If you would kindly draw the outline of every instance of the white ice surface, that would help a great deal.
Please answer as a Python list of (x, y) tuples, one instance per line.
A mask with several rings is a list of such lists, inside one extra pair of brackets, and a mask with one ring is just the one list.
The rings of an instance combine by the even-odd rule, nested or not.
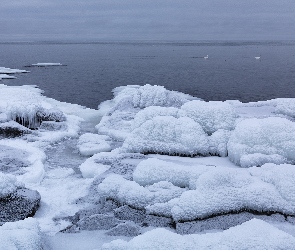
[(35, 63), (37, 64), (32, 64), (32, 66), (62, 66), (62, 64), (60, 63)]
[(295, 238), (285, 232), (281, 231), (267, 223), (256, 219), (254, 219), (243, 224), (218, 233), (210, 233), (199, 235), (195, 234), (185, 235), (179, 235), (165, 229), (155, 229), (144, 234), (134, 238), (128, 242), (123, 240), (116, 240), (108, 244), (103, 245), (102, 250), (137, 250), (141, 249), (150, 250), (159, 250), (184, 249), (189, 250), (198, 249), (209, 250), (248, 249), (262, 250), (273, 249), (273, 250), (286, 249), (295, 250)]
[(91, 156), (97, 153), (102, 152), (106, 152), (111, 151), (110, 138), (110, 137), (104, 135), (100, 135), (91, 133), (85, 133), (79, 137), (78, 144), (77, 144), (80, 154), (84, 155), (85, 156)]
[(8, 74), (23, 73), (28, 73), (29, 71), (17, 69), (13, 69), (4, 67), (0, 67), (0, 74)]

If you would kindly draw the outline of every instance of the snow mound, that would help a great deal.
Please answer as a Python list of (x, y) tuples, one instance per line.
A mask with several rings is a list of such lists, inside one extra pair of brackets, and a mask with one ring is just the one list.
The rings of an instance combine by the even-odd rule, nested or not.
[(254, 118), (250, 119), (246, 119), (239, 122), (230, 137), (228, 144), (228, 153), (229, 159), (238, 165), (246, 167), (253, 166), (262, 165), (265, 163), (282, 163), (284, 158), (291, 162), (295, 161), (295, 143), (294, 139), (295, 133), (295, 124), (292, 122), (284, 118), (274, 117), (268, 117), (270, 118), (258, 119)]
[(210, 155), (217, 155), (222, 157), (226, 157), (228, 153), (227, 150), (227, 144), (231, 134), (231, 131), (220, 129), (219, 129), (211, 135), (208, 139), (209, 139), (209, 151)]
[(185, 111), (188, 117), (192, 118), (192, 119), (200, 124), (206, 133), (211, 134), (219, 129), (232, 130), (235, 125), (236, 116), (237, 116), (233, 106), (225, 102), (218, 101), (214, 101), (206, 102), (198, 100), (194, 100), (184, 104), (181, 109)]
[(274, 185), (264, 182), (257, 178), (252, 177), (249, 172), (243, 171), (239, 169), (222, 168), (206, 172), (199, 177), (196, 182), (196, 190), (190, 190), (185, 192), (181, 195), (177, 204), (172, 209), (172, 214), (175, 221), (187, 221), (206, 218), (215, 215), (233, 212), (237, 212), (247, 210), (261, 212), (266, 212), (273, 211), (280, 212), (284, 214), (294, 214), (293, 204), (282, 197)]
[(40, 232), (37, 221), (32, 218), (28, 218), (22, 221), (12, 222), (6, 223), (0, 227), (0, 239), (1, 249), (12, 249), (35, 250), (39, 250), (43, 249), (43, 245), (41, 239)]
[(97, 153), (111, 151), (111, 147), (110, 142), (111, 138), (109, 136), (90, 133), (86, 133), (82, 135), (79, 138), (77, 145), (78, 148), (80, 153), (81, 154), (85, 156), (91, 156)]
[(177, 108), (171, 107), (170, 107), (150, 106), (140, 111), (135, 115), (132, 126), (132, 130), (133, 130), (139, 127), (144, 123), (149, 120), (157, 116), (172, 116), (176, 118), (180, 118), (181, 117), (186, 116), (185, 112)]
[(117, 201), (122, 204), (126, 204), (139, 209), (143, 209), (145, 206), (161, 202), (166, 202), (176, 197), (179, 197), (184, 190), (180, 188), (175, 186), (171, 183), (166, 181), (156, 183), (150, 186), (143, 187), (134, 181), (130, 181), (125, 179), (120, 175), (113, 174), (104, 179), (97, 187), (98, 193), (100, 196), (112, 199)]
[(3, 174), (1, 171), (0, 174), (0, 199), (6, 197), (14, 192), (19, 188), (24, 187), (24, 185), (17, 181), (16, 177), (12, 176), (13, 175)]
[(295, 99), (293, 98), (279, 98), (274, 100), (275, 104), (276, 102), (275, 109), (275, 113), (280, 114), (286, 115), (291, 117), (295, 117)]
[(190, 166), (182, 165), (153, 158), (149, 158), (140, 162), (133, 173), (133, 180), (142, 186), (151, 185), (161, 181), (169, 181), (174, 185), (180, 187), (189, 187), (192, 180), (198, 179), (200, 175), (206, 171), (216, 168), (214, 166), (198, 165), (194, 166)]
[(122, 149), (128, 152), (154, 153), (175, 154), (194, 155), (199, 154), (204, 155), (208, 154), (208, 137), (204, 132), (200, 125), (187, 117), (175, 118), (171, 116), (158, 116), (147, 121), (138, 128), (132, 131), (132, 133), (126, 139), (123, 144)]
[(222, 232), (202, 234), (179, 235), (168, 230), (161, 228), (152, 230), (145, 233), (132, 239), (128, 242), (123, 240), (117, 240), (104, 244), (102, 248), (104, 250), (137, 250), (141, 249), (152, 250), (162, 250), (181, 249), (192, 250), (196, 249), (209, 250), (248, 249), (253, 249), (257, 250), (264, 249), (291, 249), (295, 250), (295, 238), (292, 236), (260, 220), (254, 219), (253, 220), (246, 222), (241, 225), (231, 228)]
[(285, 164), (278, 165), (270, 163), (266, 163), (268, 164), (265, 164), (261, 167), (255, 167), (249, 168), (249, 172), (252, 173), (250, 174), (259, 178), (263, 181), (267, 183), (271, 184), (275, 186), (277, 190), (284, 199), (290, 202), (295, 203), (295, 195), (294, 197), (295, 189), (295, 185), (294, 181), (295, 177), (295, 165)]

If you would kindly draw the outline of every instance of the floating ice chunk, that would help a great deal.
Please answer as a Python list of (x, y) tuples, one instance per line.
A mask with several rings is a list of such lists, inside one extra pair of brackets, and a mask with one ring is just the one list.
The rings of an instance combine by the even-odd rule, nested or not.
[(64, 66), (60, 63), (35, 63), (37, 64), (32, 64), (32, 66), (44, 67), (47, 66)]
[(145, 122), (157, 116), (172, 116), (176, 118), (179, 118), (187, 115), (185, 113), (184, 111), (177, 108), (171, 107), (170, 107), (150, 106), (140, 111), (135, 115), (132, 126), (132, 130), (133, 130), (139, 127)]
[(81, 135), (79, 139), (77, 144), (79, 151), (82, 155), (89, 156), (93, 155), (100, 152), (104, 152), (111, 151), (110, 140), (112, 139), (108, 136), (89, 133), (84, 133), (86, 134)]
[(5, 79), (14, 79), (17, 77), (13, 76), (6, 74), (0, 74), (0, 80)]
[(8, 74), (23, 73), (27, 73), (30, 72), (25, 70), (13, 69), (4, 67), (0, 67), (0, 74)]
[(0, 227), (0, 239), (1, 249), (22, 249), (39, 250), (43, 249), (42, 239), (41, 237), (39, 228), (36, 219), (30, 218), (21, 221), (13, 222), (9, 222)]
[(133, 180), (143, 186), (150, 185), (162, 181), (169, 181), (174, 185), (180, 187), (189, 187), (191, 180), (195, 180), (199, 178), (200, 175), (206, 171), (216, 168), (213, 166), (200, 165), (190, 166), (192, 165), (187, 166), (161, 160), (154, 158), (150, 158), (140, 162), (133, 173)]
[(111, 175), (106, 178), (98, 185), (97, 189), (100, 196), (102, 196), (113, 199), (123, 204), (126, 204), (139, 209), (143, 209), (145, 206), (161, 202), (166, 202), (174, 198), (179, 197), (184, 190), (180, 188), (175, 186), (169, 182), (166, 181), (157, 183), (151, 186), (145, 187), (140, 186), (138, 183), (124, 179), (121, 175)]
[(138, 128), (132, 131), (132, 133), (126, 139), (123, 144), (122, 148), (128, 152), (152, 153), (177, 154), (192, 155), (199, 154), (204, 155), (208, 154), (208, 139), (201, 126), (188, 117), (182, 117), (178, 119), (171, 116), (159, 116), (147, 121)]
[(286, 158), (282, 156), (277, 154), (269, 155), (258, 153), (253, 153), (255, 154), (250, 154), (242, 155), (240, 159), (240, 166), (246, 168), (254, 166), (261, 166), (266, 163), (272, 163), (279, 164), (287, 162), (287, 160)]
[(16, 177), (12, 176), (14, 175), (3, 174), (1, 171), (0, 173), (0, 199), (5, 197), (14, 192), (19, 188), (23, 187), (25, 186), (21, 183), (17, 181)]
[(187, 113), (187, 116), (191, 118), (200, 124), (206, 133), (211, 134), (220, 129), (230, 130), (234, 129), (236, 117), (236, 113), (232, 105), (225, 102), (218, 101), (214, 101), (206, 102), (198, 100), (194, 100), (184, 104), (181, 108), (183, 110)]
[(231, 228), (222, 232), (215, 233), (199, 234), (180, 235), (162, 228), (155, 229), (147, 232), (132, 239), (128, 242), (123, 240), (115, 240), (102, 246), (102, 250), (136, 250), (140, 249), (153, 250), (162, 250), (181, 249), (192, 250), (196, 249), (209, 250), (247, 249), (253, 249), (257, 250), (262, 249), (295, 249), (295, 238), (288, 234), (261, 220), (253, 219), (250, 221), (246, 222), (241, 225)]
[[(228, 144), (228, 154), (231, 161), (240, 166), (242, 158), (244, 166), (255, 166), (258, 160), (262, 164), (273, 160), (276, 163), (282, 163), (283, 158), (285, 158), (289, 161), (295, 161), (295, 143), (294, 139), (295, 135), (295, 124), (292, 122), (284, 118), (274, 117), (268, 117), (270, 118), (258, 119), (254, 118), (250, 119), (246, 119), (238, 123), (231, 135)], [(265, 156), (258, 158), (256, 152), (265, 155), (271, 155), (273, 156)], [(247, 157), (250, 153), (255, 155)], [(279, 155), (282, 157), (274, 156), (272, 155)]]
[(225, 213), (236, 212), (246, 210), (251, 210), (261, 212), (266, 212), (273, 211), (280, 212), (284, 214), (294, 214), (294, 204), (291, 203), (283, 198), (275, 187), (275, 186), (252, 177), (249, 173), (239, 169), (222, 168), (206, 172), (200, 176), (196, 183), (196, 190), (185, 191), (180, 197), (178, 202), (172, 209), (172, 214), (175, 221), (187, 221), (206, 218), (215, 215), (219, 215)]

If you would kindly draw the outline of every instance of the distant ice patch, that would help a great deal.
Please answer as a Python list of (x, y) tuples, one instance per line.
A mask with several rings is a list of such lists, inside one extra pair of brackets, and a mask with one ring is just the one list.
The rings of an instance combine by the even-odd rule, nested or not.
[(63, 64), (59, 63), (35, 63), (37, 64), (32, 64), (32, 66), (44, 67), (49, 66), (63, 66)]

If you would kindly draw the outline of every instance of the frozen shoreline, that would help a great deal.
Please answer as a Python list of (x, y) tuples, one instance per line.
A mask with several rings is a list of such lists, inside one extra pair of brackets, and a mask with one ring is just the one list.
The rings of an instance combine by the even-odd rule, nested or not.
[[(42, 96), (40, 90), (30, 86), (10, 87), (0, 84), (0, 126), (1, 130), (0, 148), (4, 157), (14, 160), (17, 170), (3, 173), (14, 176), (28, 188), (39, 192), (41, 196), (41, 204), (33, 219), (27, 219), (22, 223), (28, 232), (34, 234), (37, 245), (44, 244), (45, 249), (81, 249), (76, 245), (83, 242), (83, 249), (100, 249), (102, 245), (116, 239), (126, 240), (106, 244), (104, 249), (138, 249), (131, 243), (126, 242), (137, 234), (149, 231), (156, 227), (164, 227), (172, 232), (185, 233), (184, 222), (192, 222), (195, 235), (216, 230), (227, 235), (227, 228), (240, 235), (239, 230), (251, 230), (253, 225), (269, 230), (269, 237), (277, 234), (279, 229), (287, 233), (279, 232), (286, 245), (294, 246), (295, 238), (294, 211), (295, 201), (289, 193), (295, 188), (292, 181), (295, 175), (293, 145), (292, 139), (295, 113), (295, 99), (278, 99), (254, 103), (241, 103), (237, 101), (215, 102), (204, 102), (184, 94), (167, 90), (158, 86), (135, 86), (121, 87), (114, 90), (115, 98), (100, 105), (100, 110), (92, 110), (73, 104), (64, 103)], [(202, 224), (203, 230), (199, 228), (198, 220), (213, 217), (217, 214), (245, 211), (262, 213), (258, 220), (240, 226), (235, 226), (253, 218), (250, 216), (243, 220), (239, 217), (233, 224), (221, 221)], [(12, 229), (23, 227), (14, 222), (6, 223), (12, 230), (9, 238), (4, 236), (2, 244), (13, 245), (18, 237), (18, 231)], [(20, 136), (7, 135), (13, 120), (23, 123), (22, 128), (12, 127), (18, 131), (26, 131), (24, 126), (39, 126), (38, 129), (22, 132)], [(136, 211), (146, 211), (135, 223), (138, 228), (133, 236), (126, 237), (131, 227), (127, 222), (134, 220)], [(109, 232), (118, 226), (129, 225), (117, 236), (107, 236), (104, 232)], [(4, 146), (24, 153), (26, 159), (18, 158), (10, 154)], [(139, 237), (147, 244), (154, 239), (152, 231)], [(218, 233), (201, 236), (212, 245), (214, 250), (214, 234), (218, 238)], [(238, 245), (254, 239), (251, 237), (236, 240)], [(282, 243), (278, 241), (265, 246), (276, 248)], [(108, 218), (115, 224), (101, 223), (102, 218)], [(260, 243), (267, 239), (264, 235), (259, 235)], [(27, 167), (18, 167), (19, 162), (27, 163)], [(179, 242), (193, 240), (188, 238), (179, 238)], [(231, 244), (232, 237), (222, 244)], [(196, 157), (180, 157), (173, 154)], [(65, 229), (69, 233), (59, 233)], [(161, 242), (156, 246), (161, 250)], [(96, 222), (92, 225), (89, 218)], [(93, 239), (95, 234), (100, 239)], [(74, 235), (70, 232), (81, 232)], [(171, 225), (172, 221), (177, 227)], [(255, 131), (259, 131), (256, 137)]]

